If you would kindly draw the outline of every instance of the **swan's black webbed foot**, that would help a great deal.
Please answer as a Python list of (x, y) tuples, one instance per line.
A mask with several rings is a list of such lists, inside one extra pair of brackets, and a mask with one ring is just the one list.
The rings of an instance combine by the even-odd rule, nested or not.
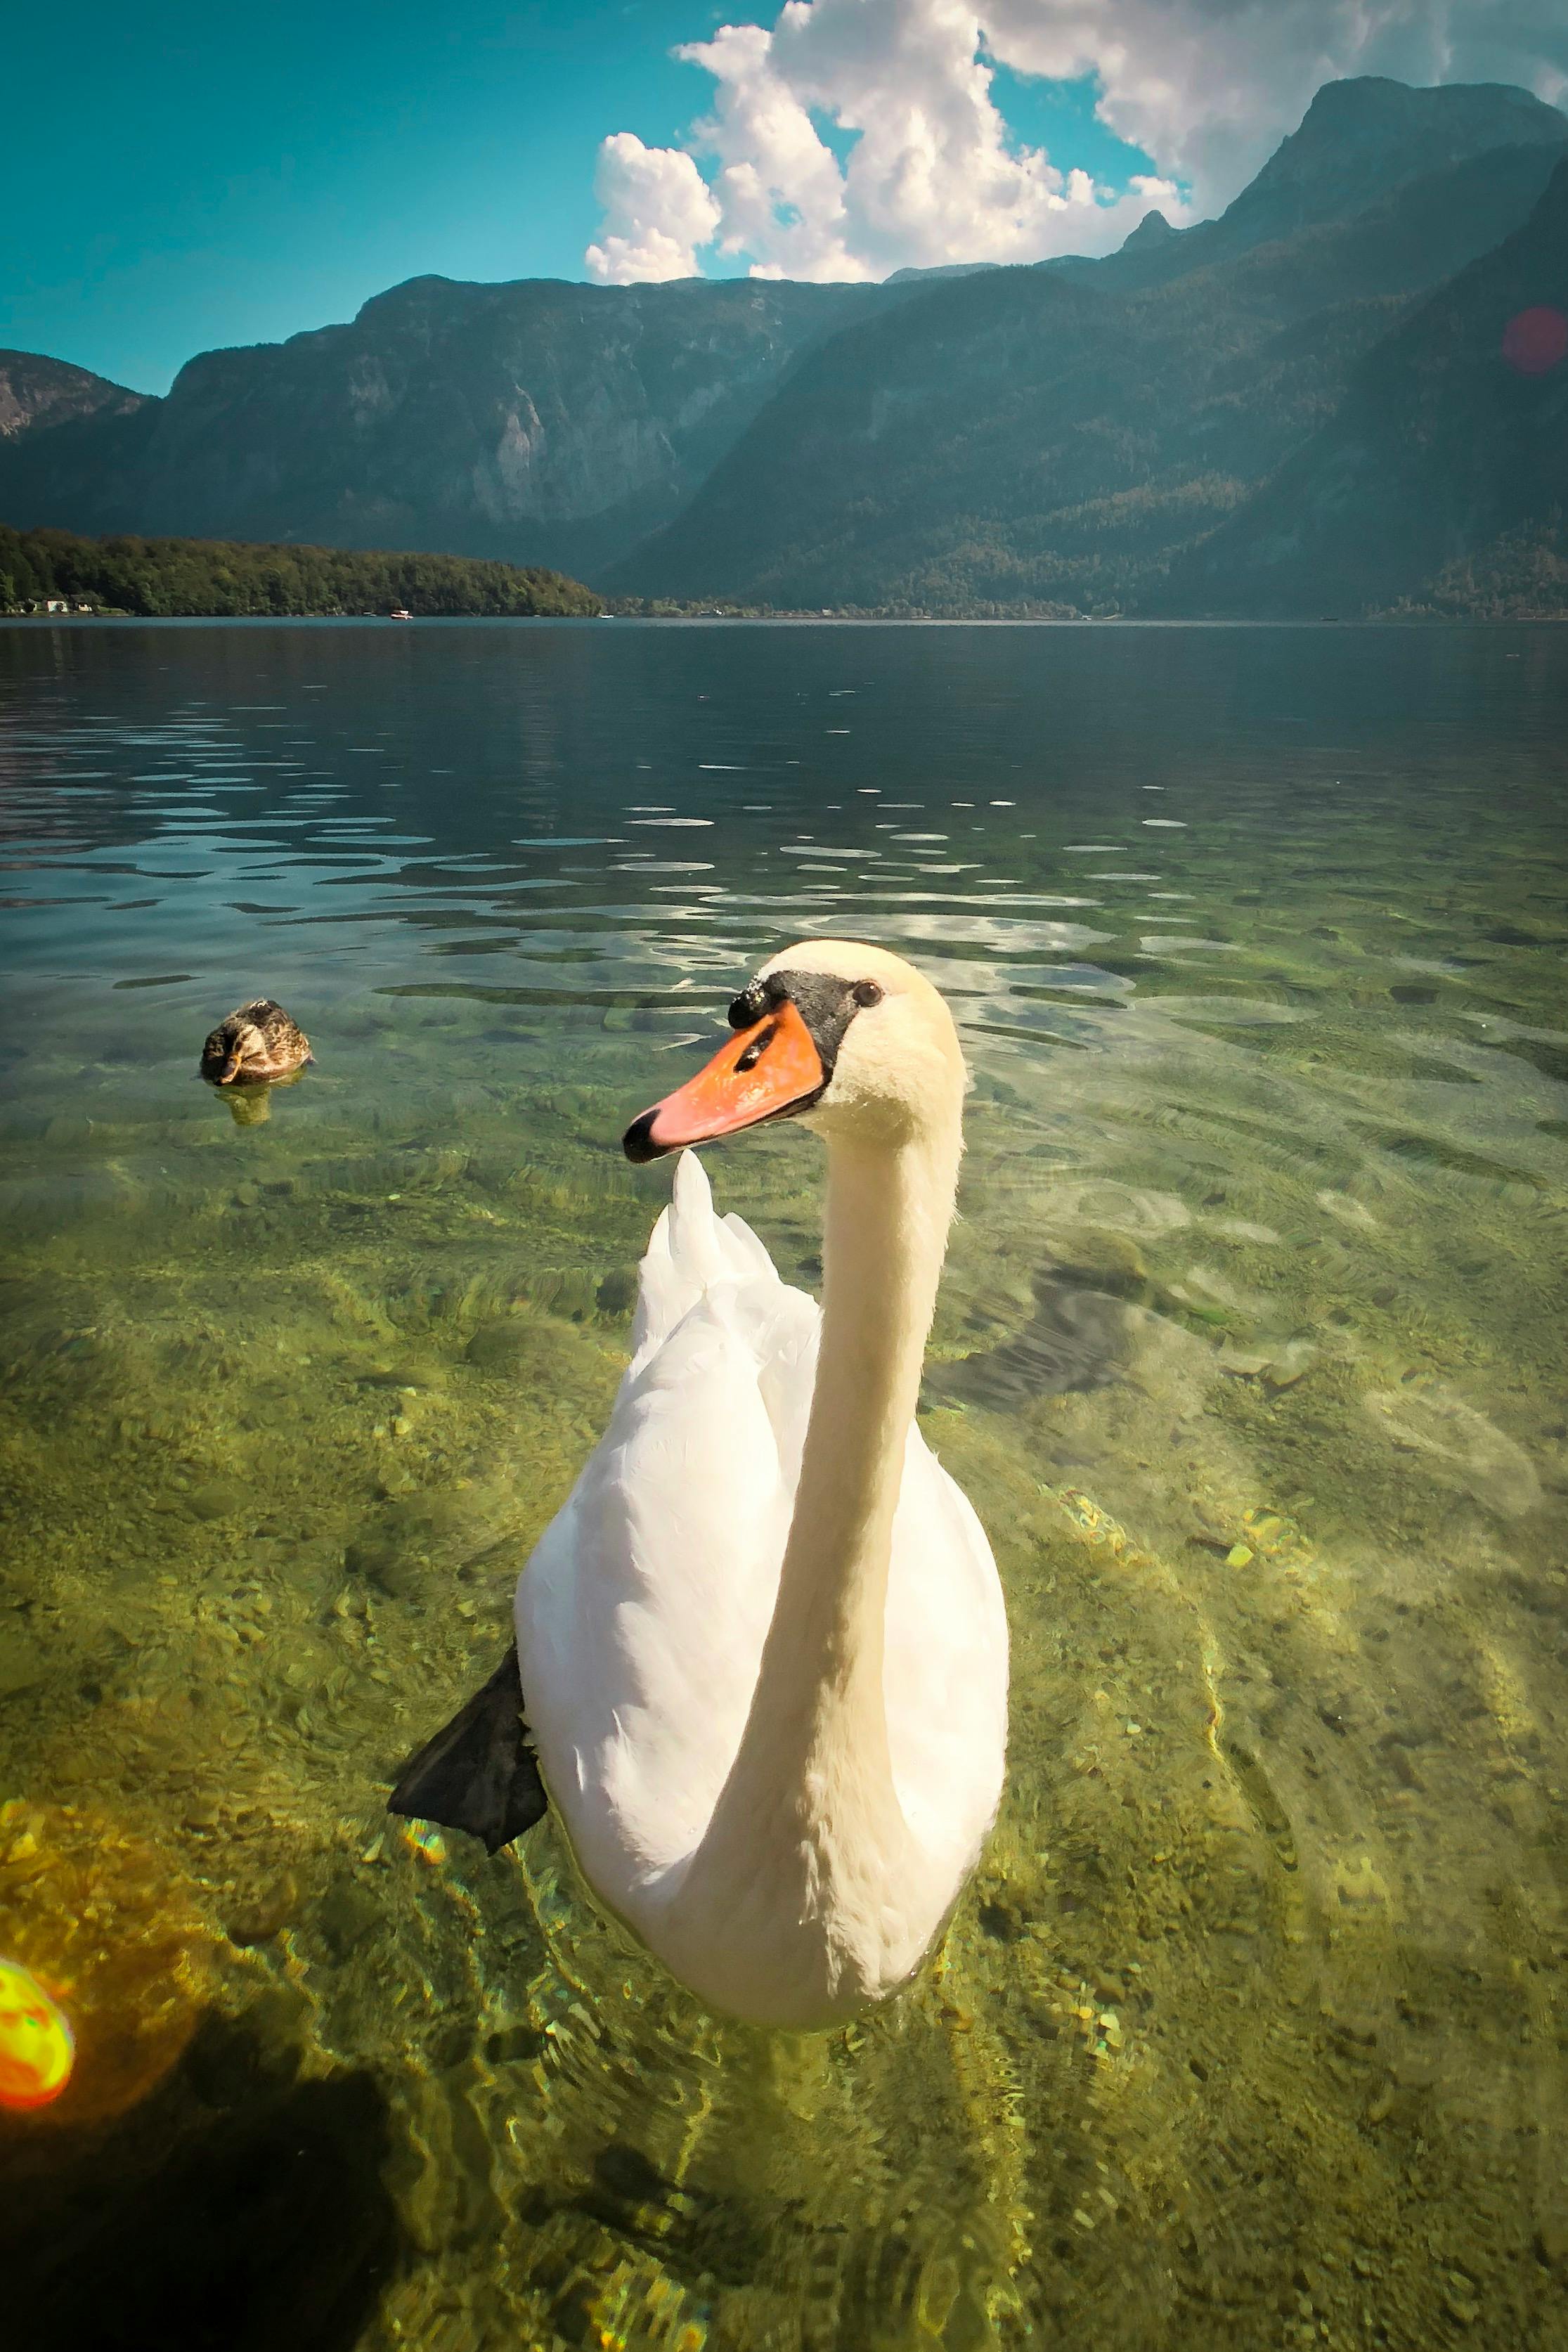
[(532, 1827), (548, 1810), (548, 1799), (527, 1733), (515, 1641), (499, 1668), (454, 1717), (406, 1764), (389, 1799), (388, 1811), (465, 1831), (480, 1838), (492, 1854)]

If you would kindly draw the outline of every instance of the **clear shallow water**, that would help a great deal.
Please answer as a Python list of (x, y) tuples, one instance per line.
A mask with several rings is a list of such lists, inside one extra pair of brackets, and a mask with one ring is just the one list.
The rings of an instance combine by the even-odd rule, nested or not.
[[(1568, 1170), (1563, 647), (1552, 632), (612, 627), (592, 625), (0, 629), (3, 1056), (0, 1335), (0, 1946), (57, 1986), (79, 2031), (74, 2088), (42, 2117), (0, 2122), (0, 2189), (28, 2343), (361, 2346), (852, 2347), (1561, 2344), (1568, 2340), (1568, 1545), (1563, 1322)], [(981, 1874), (917, 1987), (848, 2035), (788, 2042), (709, 2021), (592, 1915), (548, 1828), (517, 1862), (407, 1837), (381, 1811), (395, 1767), (497, 1658), (515, 1571), (590, 1447), (620, 1372), (635, 1261), (669, 1177), (622, 1160), (625, 1120), (695, 1064), (739, 978), (809, 931), (868, 935), (915, 957), (949, 993), (975, 1071), (961, 1209), (929, 1368), (927, 1433), (981, 1508), (1008, 1583), (1016, 1654), (1010, 1791)], [(810, 1139), (783, 1128), (708, 1155), (716, 1184), (798, 1280), (815, 1280), (820, 1168)], [(193, 1074), (205, 1030), (263, 989), (310, 1032), (318, 1066), (234, 1115)]]

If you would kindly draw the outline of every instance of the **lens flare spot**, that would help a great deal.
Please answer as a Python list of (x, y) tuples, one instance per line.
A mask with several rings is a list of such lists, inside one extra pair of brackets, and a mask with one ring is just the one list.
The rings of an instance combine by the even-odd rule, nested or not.
[(48, 2105), (67, 2087), (74, 2062), (74, 2039), (64, 2015), (31, 1972), (17, 1962), (0, 1959), (0, 2108), (23, 2112)]
[(1505, 325), (1501, 346), (1503, 358), (1520, 373), (1531, 376), (1544, 375), (1561, 362), (1568, 350), (1568, 315), (1550, 306), (1535, 306), (1515, 314)]

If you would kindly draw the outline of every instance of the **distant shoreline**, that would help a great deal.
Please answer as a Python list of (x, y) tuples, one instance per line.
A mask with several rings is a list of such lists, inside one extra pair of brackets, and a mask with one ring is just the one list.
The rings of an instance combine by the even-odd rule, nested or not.
[(527, 625), (579, 627), (612, 621), (622, 627), (660, 629), (723, 625), (753, 628), (1010, 628), (1169, 632), (1186, 630), (1280, 631), (1333, 629), (1490, 630), (1562, 628), (1568, 614), (1548, 613), (1501, 615), (1396, 613), (1350, 616), (1249, 617), (1219, 614), (1185, 616), (758, 613), (635, 614), (440, 614), (394, 621), (389, 614), (330, 613), (143, 614), (101, 611), (52, 614), (0, 612), (0, 627), (114, 628), (128, 626), (170, 628), (330, 626), (382, 629), (395, 634), (416, 628)]

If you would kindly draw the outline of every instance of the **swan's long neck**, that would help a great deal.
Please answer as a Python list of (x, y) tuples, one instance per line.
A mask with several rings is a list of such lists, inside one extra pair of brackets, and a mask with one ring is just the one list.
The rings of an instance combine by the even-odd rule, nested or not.
[(818, 1366), (796, 1502), (770, 1634), (762, 1661), (756, 1713), (776, 1739), (810, 1725), (811, 1748), (855, 1748), (862, 1769), (886, 1771), (885, 1724), (882, 1694), (883, 1629), (893, 1526), (952, 1210), (958, 1146), (956, 1133), (886, 1149), (844, 1140), (830, 1145), (822, 1319)]
[(883, 1682), (885, 1608), (894, 1520), (952, 1210), (960, 1142), (956, 1111), (948, 1124), (898, 1145), (831, 1139), (819, 1362), (793, 1516), (750, 1713), (727, 1780), (690, 1868), (685, 1889), (711, 1937), (725, 1913), (777, 1909), (779, 1968), (820, 1966), (821, 1919), (831, 1913), (837, 1950), (825, 1956), (832, 1984), (863, 1997), (886, 1931), (887, 1888), (900, 1878), (910, 1840), (892, 1777)]

